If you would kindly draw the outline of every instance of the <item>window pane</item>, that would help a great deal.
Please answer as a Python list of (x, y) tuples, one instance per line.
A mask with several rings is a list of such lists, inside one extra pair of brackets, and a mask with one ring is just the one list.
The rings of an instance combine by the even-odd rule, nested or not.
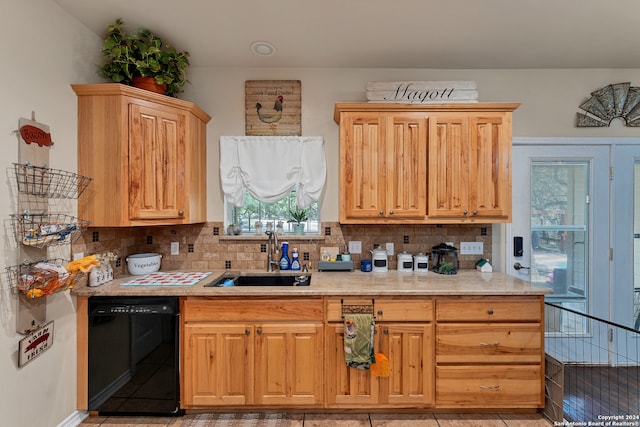
[(588, 222), (589, 166), (588, 162), (534, 161), (531, 167), (531, 211), (532, 253), (531, 282), (552, 288), (554, 292), (546, 298), (578, 311), (585, 311), (589, 290), (586, 258), (588, 254)]
[(632, 323), (637, 330), (640, 330), (640, 165), (637, 161), (634, 165), (634, 241), (633, 250), (634, 254), (633, 271), (633, 283), (634, 291), (633, 296), (633, 315), (634, 317)]
[[(288, 196), (275, 203), (267, 203), (261, 202), (255, 199), (247, 192), (245, 199), (245, 206), (240, 208), (231, 208), (231, 222), (235, 224), (240, 224), (243, 233), (253, 233), (255, 230), (255, 224), (259, 221), (262, 225), (264, 231), (266, 228), (266, 224), (271, 223), (274, 229), (279, 222), (282, 222), (285, 233), (293, 233), (293, 223), (287, 221), (291, 220), (290, 210), (296, 210), (296, 194), (293, 190)], [(314, 202), (311, 206), (306, 209), (308, 219), (303, 221), (305, 233), (315, 234), (319, 233), (319, 206), (318, 202)]]

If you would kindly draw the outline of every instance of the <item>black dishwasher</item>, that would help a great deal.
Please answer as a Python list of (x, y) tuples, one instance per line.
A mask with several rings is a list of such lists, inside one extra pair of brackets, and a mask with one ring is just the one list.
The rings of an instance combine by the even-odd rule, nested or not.
[(182, 415), (179, 404), (179, 306), (177, 297), (89, 297), (88, 338), (88, 409), (103, 415)]

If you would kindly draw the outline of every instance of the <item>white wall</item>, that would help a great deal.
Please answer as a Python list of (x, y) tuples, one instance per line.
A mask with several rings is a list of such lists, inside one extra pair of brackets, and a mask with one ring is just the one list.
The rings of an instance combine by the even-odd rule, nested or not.
[(631, 82), (632, 86), (640, 86), (640, 70), (507, 70), (363, 69), (279, 69), (191, 68), (189, 80), (194, 84), (187, 86), (183, 97), (195, 102), (213, 117), (208, 128), (208, 220), (223, 221), (222, 195), (217, 167), (219, 163), (219, 135), (244, 135), (244, 80), (275, 79), (287, 80), (294, 79), (302, 81), (302, 131), (304, 135), (322, 135), (325, 140), (328, 168), (327, 190), (322, 205), (321, 219), (328, 221), (338, 221), (338, 127), (333, 120), (334, 102), (366, 101), (365, 85), (367, 81), (412, 80), (475, 80), (478, 86), (480, 101), (522, 102), (522, 106), (514, 113), (514, 136), (578, 136), (591, 137), (614, 136), (640, 136), (640, 128), (625, 127), (617, 120), (608, 128), (579, 128), (575, 127), (577, 107), (589, 97), (591, 92), (612, 83)]
[[(333, 121), (334, 102), (343, 101), (365, 101), (365, 82), (375, 80), (475, 80), (478, 84), (481, 101), (516, 101), (524, 104), (514, 115), (514, 136), (638, 136), (640, 129), (626, 128), (617, 124), (610, 128), (575, 128), (575, 112), (591, 92), (608, 84), (628, 81), (640, 87), (640, 70), (419, 70), (365, 69), (276, 69), (192, 68), (189, 78), (192, 82), (182, 97), (195, 102), (214, 117), (208, 128), (208, 220), (223, 220), (222, 198), (218, 174), (220, 135), (244, 134), (244, 81), (264, 79), (298, 79), (302, 81), (302, 126), (304, 135), (321, 135), (325, 137), (328, 162), (328, 180), (322, 215), (326, 221), (336, 221), (338, 217), (338, 127)], [(17, 139), (10, 133), (17, 128), (18, 117), (28, 117), (34, 111), (38, 120), (49, 125), (56, 144), (51, 152), (51, 167), (76, 171), (76, 99), (68, 84), (99, 82), (94, 65), (99, 62), (100, 37), (92, 34), (49, 0), (3, 0), (0, 4), (0, 14), (4, 19), (0, 30), (2, 66), (0, 72), (3, 89), (0, 99), (0, 134), (4, 143), (0, 166), (6, 171), (17, 158)], [(53, 347), (26, 367), (17, 368), (17, 346), (21, 336), (15, 332), (15, 300), (9, 293), (3, 280), (0, 290), (0, 375), (3, 387), (0, 400), (1, 424), (14, 427), (57, 426), (75, 411), (75, 301), (66, 293), (47, 298), (47, 318), (55, 320), (55, 337)], [(0, 195), (5, 201), (0, 207), (0, 218), (8, 219), (15, 206), (15, 196), (11, 189), (11, 176), (7, 173), (0, 183)], [(0, 254), (3, 267), (17, 264), (15, 244), (6, 232)]]
[(64, 170), (77, 171), (76, 142), (77, 138), (76, 99), (69, 83), (96, 81), (95, 65), (101, 41), (49, 0), (1, 0), (0, 10), (4, 22), (0, 28), (0, 46), (2, 90), (0, 96), (0, 169), (6, 171), (0, 181), (0, 216), (3, 220), (3, 243), (0, 247), (2, 282), (0, 289), (0, 403), (1, 425), (14, 427), (57, 426), (75, 411), (75, 360), (75, 302), (67, 292), (47, 298), (47, 320), (54, 320), (54, 341), (52, 347), (32, 362), (21, 368), (17, 367), (18, 342), (22, 336), (16, 333), (16, 300), (8, 291), (4, 278), (4, 267), (18, 264), (14, 241), (5, 224), (16, 206), (15, 179), (8, 168), (18, 161), (18, 142), (12, 132), (17, 129), (19, 117), (30, 118), (33, 110), (38, 121), (48, 124), (55, 144), (50, 153), (50, 167)]

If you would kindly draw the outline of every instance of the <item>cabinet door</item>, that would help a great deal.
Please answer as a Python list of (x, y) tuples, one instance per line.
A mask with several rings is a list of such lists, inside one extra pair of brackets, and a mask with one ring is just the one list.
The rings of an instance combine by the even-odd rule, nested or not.
[(426, 214), (427, 184), (426, 170), (427, 148), (427, 119), (424, 113), (399, 113), (388, 116), (387, 135), (387, 150), (386, 157), (387, 161), (386, 204), (385, 216), (391, 219), (412, 218), (424, 219)]
[(184, 216), (183, 200), (185, 193), (185, 116), (174, 109), (141, 105), (133, 103), (130, 106), (129, 163), (129, 219), (157, 219), (180, 218)]
[(252, 327), (244, 324), (204, 324), (185, 324), (182, 342), (182, 354), (183, 358), (182, 371), (182, 401), (184, 406), (188, 408), (201, 406), (240, 405), (251, 404), (253, 400), (253, 341)]
[(322, 401), (323, 360), (319, 351), (322, 347), (322, 324), (287, 323), (285, 324), (264, 324), (256, 326), (255, 377), (255, 403), (262, 405), (320, 405)]
[(326, 394), (328, 407), (337, 408), (352, 408), (377, 406), (379, 399), (379, 378), (371, 375), (370, 371), (347, 367), (344, 356), (344, 325), (340, 323), (332, 323), (327, 326), (325, 353), (327, 370), (326, 375)]
[(385, 193), (387, 166), (385, 142), (386, 126), (385, 116), (378, 113), (344, 113), (340, 129), (340, 220), (347, 223), (349, 219), (356, 219), (376, 218), (385, 214)]
[(390, 377), (380, 379), (381, 389), (381, 403), (386, 403), (390, 406), (431, 406), (434, 402), (434, 393), (433, 328), (433, 324), (402, 324), (386, 323), (381, 325), (379, 330), (383, 335), (383, 352), (388, 357), (390, 364)]
[(429, 118), (428, 174), (429, 178), (428, 191), (429, 196), (428, 213), (429, 218), (443, 217), (466, 218), (469, 212), (468, 202), (469, 198), (469, 143), (468, 120), (467, 116), (463, 114), (452, 114), (448, 115), (439, 115)]
[(474, 216), (500, 218), (508, 220), (511, 216), (511, 115), (504, 113), (495, 113), (488, 115), (475, 115), (470, 118), (470, 172), (470, 193), (469, 205), (470, 213)]

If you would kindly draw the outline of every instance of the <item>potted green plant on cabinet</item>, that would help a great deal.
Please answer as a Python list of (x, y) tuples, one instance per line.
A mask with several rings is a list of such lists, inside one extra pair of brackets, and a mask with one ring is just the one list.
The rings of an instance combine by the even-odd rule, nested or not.
[(124, 30), (122, 18), (107, 27), (107, 35), (102, 46), (102, 56), (105, 63), (98, 68), (99, 74), (113, 82), (131, 85), (174, 97), (183, 91), (183, 87), (188, 81), (186, 77), (189, 60), (189, 51), (179, 51), (173, 46), (163, 43), (161, 39), (148, 29), (142, 29), (135, 33), (129, 33)]
[(307, 209), (300, 209), (296, 207), (289, 210), (290, 216), (289, 223), (293, 223), (293, 229), (295, 235), (304, 235), (304, 223), (301, 222), (308, 220)]

